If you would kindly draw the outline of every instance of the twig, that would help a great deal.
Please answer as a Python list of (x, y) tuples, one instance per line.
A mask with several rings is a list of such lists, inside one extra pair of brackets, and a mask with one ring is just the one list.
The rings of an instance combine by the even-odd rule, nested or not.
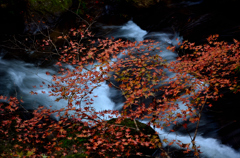
[[(198, 152), (195, 141), (197, 134), (198, 129), (199, 127), (200, 121), (202, 114), (201, 116), (204, 107), (207, 100), (207, 98), (206, 96), (204, 103), (203, 103), (200, 111), (199, 112), (198, 117), (199, 117), (195, 131), (194, 135), (191, 142), (192, 142), (193, 147), (192, 147), (197, 154)], [(197, 158), (199, 158), (199, 154), (198, 153)]]

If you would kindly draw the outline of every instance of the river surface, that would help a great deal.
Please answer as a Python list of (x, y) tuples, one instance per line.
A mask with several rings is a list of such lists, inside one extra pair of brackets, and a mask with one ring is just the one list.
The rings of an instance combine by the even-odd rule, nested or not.
[[(47, 71), (53, 74), (57, 74), (55, 65), (50, 68), (38, 68), (32, 64), (17, 60), (6, 60), (2, 58), (4, 52), (1, 52), (0, 63), (0, 95), (9, 96), (16, 96), (24, 101), (23, 105), (29, 109), (34, 109), (39, 105), (43, 105), (49, 108), (58, 109), (66, 107), (68, 101), (63, 101), (55, 102), (56, 97), (49, 97), (48, 94), (43, 94), (40, 92), (44, 91), (48, 92), (50, 90), (41, 82), (51, 83), (51, 77), (45, 74)], [(183, 40), (177, 33), (175, 34), (160, 32), (147, 32), (138, 27), (134, 22), (130, 21), (121, 26), (101, 26), (101, 29), (110, 31), (106, 36), (111, 37), (127, 39), (134, 41), (141, 41), (145, 39), (152, 39), (160, 42), (159, 46), (163, 52), (158, 54), (169, 62), (175, 60), (177, 56), (177, 54), (166, 49), (167, 45), (176, 46), (178, 42)], [(216, 131), (218, 130), (218, 126), (212, 119), (210, 116), (203, 116), (196, 141), (197, 145), (200, 145), (202, 153), (201, 158), (236, 158), (240, 157), (240, 151), (235, 150), (229, 146), (223, 145), (218, 138)], [(97, 95), (92, 106), (98, 111), (103, 110), (119, 110), (123, 105), (123, 101), (121, 98), (121, 94), (115, 89), (108, 87), (107, 83), (102, 83), (100, 87), (96, 88), (92, 93), (91, 96)], [(182, 141), (184, 143), (189, 143), (191, 141), (187, 133), (179, 132), (178, 134), (170, 133), (166, 130), (158, 130), (161, 139), (167, 138), (169, 141), (174, 139)], [(38, 92), (38, 95), (30, 95), (31, 90), (32, 91)], [(174, 74), (167, 71), (168, 76), (174, 76)], [(184, 108), (184, 103), (179, 107)], [(44, 85), (41, 87), (38, 85)], [(36, 85), (36, 88), (32, 87)]]

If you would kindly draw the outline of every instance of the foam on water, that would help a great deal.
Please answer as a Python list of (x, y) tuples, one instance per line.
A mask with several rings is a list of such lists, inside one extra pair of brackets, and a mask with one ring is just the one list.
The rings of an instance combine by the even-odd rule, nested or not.
[(138, 41), (142, 41), (144, 37), (147, 33), (147, 31), (143, 30), (131, 20), (129, 21), (125, 24), (122, 26), (103, 26), (103, 29), (114, 29), (115, 31), (108, 35), (109, 37), (113, 36), (115, 38), (126, 38), (130, 40)]
[[(18, 95), (18, 98), (22, 98), (25, 102), (25, 106), (29, 108), (34, 108), (40, 105), (44, 105), (48, 107), (53, 104), (53, 108), (58, 109), (63, 108), (67, 106), (67, 101), (63, 100), (55, 102), (56, 97), (49, 97), (48, 94), (42, 94), (41, 91), (45, 91), (48, 92), (49, 90), (46, 85), (41, 84), (43, 80), (47, 84), (51, 84), (51, 76), (46, 75), (46, 70), (52, 74), (56, 73), (53, 68), (38, 68), (31, 64), (26, 63), (21, 61), (11, 60), (4, 60), (0, 58), (0, 95), (10, 95), (14, 94)], [(235, 158), (240, 157), (240, 153), (236, 151), (230, 147), (222, 144), (217, 140), (212, 138), (204, 138), (200, 136), (197, 136), (196, 141), (197, 145), (201, 145), (201, 150), (203, 153), (200, 157), (215, 158)], [(109, 97), (113, 91), (110, 89), (106, 83), (101, 83), (100, 87), (94, 89), (90, 97), (94, 98), (93, 107), (97, 110), (95, 111), (108, 110), (106, 109), (113, 110), (117, 106), (122, 106), (122, 103), (115, 104)], [(112, 35), (116, 38), (131, 38), (137, 41), (141, 41), (148, 36), (146, 31), (142, 29), (133, 22), (129, 20), (129, 22), (122, 26), (109, 26), (118, 30)], [(165, 48), (169, 45), (177, 45), (178, 42), (182, 40), (177, 34), (155, 33), (151, 35), (158, 39), (158, 41), (163, 42), (159, 45), (163, 51), (159, 55), (168, 61), (173, 61), (177, 56), (177, 54), (170, 51)], [(161, 139), (166, 138), (170, 141), (174, 139), (178, 139), (185, 143), (189, 143), (191, 141), (188, 135), (178, 135), (161, 130), (156, 130), (159, 132)], [(38, 92), (38, 95), (31, 95), (29, 91), (34, 91)], [(170, 72), (167, 72), (169, 76), (174, 76), (174, 74)], [(184, 103), (179, 107), (184, 108)], [(35, 84), (38, 88), (32, 88)], [(39, 85), (43, 85), (44, 87), (39, 87)], [(99, 96), (96, 98), (92, 96)]]
[[(30, 109), (34, 109), (40, 105), (43, 105), (49, 108), (52, 106), (51, 109), (59, 109), (63, 108), (67, 106), (67, 100), (61, 100), (58, 102), (55, 101), (57, 97), (49, 96), (48, 91), (51, 89), (48, 89), (48, 84), (52, 84), (51, 77), (50, 75), (46, 75), (46, 72), (50, 72), (50, 74), (57, 74), (57, 72), (52, 69), (40, 68), (35, 67), (33, 64), (26, 63), (22, 61), (12, 60), (4, 60), (0, 59), (0, 72), (6, 72), (4, 76), (0, 78), (0, 83), (4, 83), (5, 87), (1, 86), (1, 95), (5, 95), (9, 96), (12, 95), (16, 95), (20, 98), (22, 98), (26, 107)], [(109, 86), (105, 83), (101, 83), (101, 86), (93, 90), (92, 94), (89, 94), (90, 97), (94, 98), (94, 102), (92, 105), (97, 111), (106, 110), (110, 110), (114, 108), (114, 104), (109, 98)], [(37, 92), (37, 95), (31, 95), (30, 92), (32, 91)], [(14, 89), (12, 93), (8, 92), (10, 88)], [(42, 91), (46, 91), (46, 94), (43, 94)], [(42, 84), (43, 81), (47, 84)], [(97, 95), (99, 97), (92, 97)], [(33, 88), (34, 85), (37, 88)], [(42, 87), (39, 86), (42, 85)]]
[[(125, 28), (131, 28), (131, 31), (135, 31), (130, 34), (131, 35), (124, 33), (120, 35), (116, 33), (116, 37), (130, 38), (129, 37), (136, 39), (137, 41), (141, 41), (145, 38), (156, 39), (156, 41), (160, 41), (159, 45), (155, 46), (161, 48), (162, 52), (158, 54), (162, 57), (162, 58), (167, 60), (167, 62), (170, 62), (175, 60), (177, 56), (177, 54), (173, 52), (166, 49), (166, 47), (170, 45), (173, 46), (177, 46), (180, 41), (181, 43), (183, 39), (178, 34), (162, 33), (157, 32), (148, 34), (142, 33), (145, 31), (141, 31), (138, 26), (131, 21), (122, 27)], [(236, 151), (232, 148), (228, 146), (221, 144), (218, 140), (211, 138), (205, 138), (201, 136), (197, 136), (196, 141), (197, 146), (201, 145), (199, 146), (202, 148), (200, 148), (203, 153), (201, 155), (202, 158), (235, 158), (240, 157), (240, 151), (238, 152)], [(156, 129), (156, 131), (159, 132), (159, 135), (161, 139), (167, 138), (169, 142), (173, 140), (180, 140), (181, 142), (186, 144), (191, 142), (190, 136), (186, 135), (177, 135), (173, 133), (166, 132), (165, 130)], [(185, 109), (186, 109), (186, 106), (180, 101), (179, 101), (175, 103), (179, 104), (180, 109), (178, 110)], [(173, 77), (175, 74), (165, 69), (165, 71), (169, 77)], [(202, 83), (199, 87), (199, 88), (195, 90), (197, 92), (203, 86), (209, 86)], [(187, 95), (183, 96), (181, 97), (190, 97)], [(140, 122), (147, 123), (146, 119), (145, 121)], [(134, 35), (138, 35), (135, 38), (134, 37)], [(180, 146), (176, 145), (174, 146), (180, 148), (178, 147)], [(165, 146), (167, 145), (166, 143)]]
[[(197, 146), (200, 146), (200, 151), (202, 152), (200, 155), (201, 158), (236, 158), (240, 157), (240, 151), (236, 151), (232, 148), (226, 145), (221, 144), (218, 140), (211, 138), (205, 138), (201, 136), (197, 136), (195, 141)], [(181, 135), (177, 135), (173, 133), (170, 133), (160, 129), (155, 129), (159, 134), (160, 139), (162, 140), (166, 138), (168, 141), (169, 142), (173, 141), (174, 140), (179, 140), (182, 142), (180, 143), (187, 144), (191, 142), (191, 141), (190, 137), (187, 135), (185, 136)], [(172, 146), (178, 148), (180, 148), (177, 144), (173, 144)], [(167, 146), (167, 144), (163, 142), (163, 147)], [(145, 121), (140, 121), (143, 123), (148, 123)], [(191, 144), (189, 148), (191, 149), (192, 145)]]

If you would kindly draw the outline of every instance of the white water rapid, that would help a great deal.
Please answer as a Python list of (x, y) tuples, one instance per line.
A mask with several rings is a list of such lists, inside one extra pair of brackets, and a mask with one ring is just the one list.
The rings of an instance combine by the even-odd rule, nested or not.
[[(51, 77), (46, 75), (46, 70), (52, 74), (56, 73), (55, 68), (37, 68), (32, 64), (26, 63), (22, 61), (12, 60), (5, 60), (0, 57), (0, 95), (11, 96), (18, 96), (19, 99), (23, 99), (25, 107), (30, 108), (34, 108), (39, 105), (43, 105), (50, 108), (51, 104), (55, 108), (62, 108), (66, 106), (68, 102), (64, 101), (55, 102), (56, 97), (49, 97), (48, 94), (42, 94), (41, 91), (45, 91), (48, 92), (49, 90), (46, 85), (41, 84), (43, 80), (47, 84), (51, 81)], [(155, 40), (161, 42), (159, 45), (163, 51), (159, 55), (168, 61), (176, 60), (177, 54), (170, 51), (165, 48), (169, 45), (177, 45), (178, 41), (175, 39), (181, 40), (183, 39), (176, 34), (166, 33), (161, 32), (149, 33), (137, 26), (133, 21), (129, 21), (129, 22), (122, 26), (111, 26), (103, 27), (103, 29), (112, 28), (116, 31), (108, 35), (117, 38), (126, 38), (131, 40), (140, 41), (144, 40), (146, 38)], [(196, 144), (201, 146), (200, 150), (204, 153), (200, 154), (202, 158), (240, 158), (240, 152), (237, 151), (228, 146), (224, 145), (218, 140), (201, 136), (197, 136)], [(119, 94), (114, 90), (109, 88), (107, 84), (102, 83), (100, 87), (96, 88), (91, 95), (93, 96), (97, 95), (98, 97), (94, 99), (94, 104), (92, 105), (97, 111), (104, 110), (113, 110), (120, 107), (124, 104), (113, 100), (110, 98)], [(163, 139), (165, 138), (169, 140), (180, 140), (184, 143), (190, 143), (191, 141), (188, 135), (177, 135), (173, 133), (169, 133), (163, 130), (158, 130), (160, 138)], [(39, 93), (38, 95), (31, 95), (29, 91), (35, 91)], [(173, 73), (168, 72), (168, 76), (173, 76)], [(184, 108), (183, 103), (180, 108)], [(43, 87), (39, 87), (39, 85), (43, 85)], [(33, 88), (34, 85), (37, 88)]]

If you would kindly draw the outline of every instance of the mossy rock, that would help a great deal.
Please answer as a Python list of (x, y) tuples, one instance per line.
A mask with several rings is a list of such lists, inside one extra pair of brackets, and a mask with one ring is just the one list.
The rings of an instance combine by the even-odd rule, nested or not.
[[(140, 130), (140, 131), (146, 135), (151, 135), (151, 139), (153, 139), (155, 136), (155, 139), (159, 139), (159, 142), (161, 142), (158, 135), (156, 133), (155, 135), (155, 130), (149, 126), (136, 120), (137, 125)], [(143, 155), (147, 155), (151, 156), (156, 150), (156, 148), (152, 149), (151, 149), (147, 147), (141, 147), (136, 151), (139, 152), (143, 153)], [(130, 119), (126, 119), (124, 120), (119, 124), (127, 127), (129, 127), (135, 128), (136, 127), (134, 121)], [(139, 131), (135, 130), (131, 130), (130, 133), (130, 135), (136, 135), (140, 133)], [(127, 157), (130, 158), (137, 158), (139, 157), (144, 158), (144, 156), (131, 155), (131, 156)], [(116, 119), (114, 118), (110, 120), (109, 119), (108, 123), (113, 124), (116, 122)]]
[[(145, 134), (148, 134), (155, 135), (155, 130), (153, 129), (149, 126), (136, 120), (137, 126), (139, 127), (140, 131), (141, 131)], [(130, 119), (126, 119), (124, 120), (119, 124), (127, 127), (129, 127), (135, 128), (136, 127), (134, 121)], [(114, 118), (110, 120), (109, 119), (108, 123), (113, 124), (115, 123), (116, 119), (117, 118)], [(131, 134), (136, 134), (135, 132)]]
[(31, 8), (35, 10), (42, 13), (43, 14), (58, 14), (63, 12), (70, 8), (72, 4), (72, 0), (28, 0)]
[(151, 6), (156, 4), (157, 2), (157, 0), (126, 0), (126, 2), (127, 2), (138, 8), (149, 8)]

